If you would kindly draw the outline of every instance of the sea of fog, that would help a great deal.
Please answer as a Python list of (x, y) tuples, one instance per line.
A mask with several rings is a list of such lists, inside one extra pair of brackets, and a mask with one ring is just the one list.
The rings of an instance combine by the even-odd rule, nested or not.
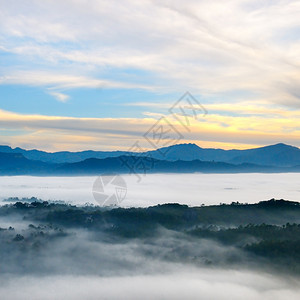
[(170, 274), (151, 274), (136, 276), (116, 276), (100, 277), (85, 275), (87, 276), (55, 276), (33, 277), (29, 276), (17, 277), (12, 280), (3, 279), (0, 285), (0, 292), (4, 300), (17, 300), (15, 299), (30, 300), (58, 300), (71, 299), (75, 300), (88, 299), (93, 300), (104, 299), (117, 300), (121, 299), (128, 300), (138, 300), (142, 299), (151, 300), (155, 299), (166, 300), (180, 300), (184, 299), (195, 300), (201, 299), (206, 300), (214, 299), (235, 300), (298, 300), (300, 290), (296, 280), (291, 278), (285, 279), (270, 275), (248, 271), (220, 270), (216, 269), (212, 270), (202, 269), (194, 270), (189, 269), (185, 270), (178, 270)]
[[(233, 201), (238, 201), (242, 203), (252, 203), (273, 198), (300, 201), (300, 194), (299, 173), (263, 174), (258, 174), (150, 174), (139, 178), (135, 175), (122, 175), (127, 191), (126, 197), (119, 205), (125, 207), (145, 207), (158, 204), (167, 203), (179, 203), (194, 206), (224, 203), (230, 203)], [(11, 197), (35, 197), (45, 200), (62, 200), (73, 204), (82, 205), (86, 203), (97, 204), (93, 196), (93, 185), (97, 177), (46, 177), (24, 176), (0, 176), (1, 201), (6, 198)], [(104, 187), (104, 193), (114, 193), (114, 187), (110, 188)]]
[[(239, 249), (221, 244), (215, 241), (186, 239), (182, 240), (182, 236), (168, 231), (162, 231), (161, 236), (149, 241), (134, 239), (125, 242), (116, 240), (112, 244), (98, 232), (91, 232), (73, 228), (67, 235), (51, 242), (39, 252), (24, 251), (20, 252), (12, 243), (3, 243), (2, 255), (10, 256), (1, 267), (0, 278), (0, 298), (4, 300), (75, 299), (129, 299), (179, 299), (199, 299), (292, 300), (299, 299), (300, 288), (298, 277), (268, 270), (258, 269), (249, 263), (248, 256), (241, 253)], [(175, 202), (194, 206), (224, 203), (235, 201), (252, 203), (272, 198), (281, 198), (300, 201), (299, 174), (155, 174), (141, 177), (139, 182), (137, 176), (122, 176), (118, 182), (127, 186), (127, 195), (120, 205), (125, 207), (134, 206), (145, 207), (162, 203)], [(85, 203), (98, 204), (93, 197), (93, 186), (98, 177), (58, 177), (6, 176), (0, 178), (1, 199), (12, 197), (36, 197), (45, 200), (61, 200), (75, 204), (84, 205)], [(210, 268), (194, 263), (175, 261), (165, 259), (166, 254), (173, 253), (175, 249), (204, 258), (208, 252), (221, 264)], [(28, 227), (29, 220), (1, 217), (0, 227), (6, 228), (12, 226), (21, 232)], [(239, 267), (230, 268), (225, 262), (232, 254), (243, 259)], [(115, 185), (104, 185), (104, 193), (115, 193)], [(10, 247), (10, 251), (4, 251), (5, 247)], [(3, 230), (3, 237), (7, 233)]]

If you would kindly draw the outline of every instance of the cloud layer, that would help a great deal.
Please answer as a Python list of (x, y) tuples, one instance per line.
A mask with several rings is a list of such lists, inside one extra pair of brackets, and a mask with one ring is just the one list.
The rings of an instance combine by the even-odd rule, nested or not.
[[(299, 146), (299, 115), (297, 110), (300, 106), (299, 75), (300, 29), (300, 2), (287, 0), (265, 1), (233, 0), (225, 1), (183, 1), (129, 0), (120, 1), (112, 0), (67, 0), (62, 2), (46, 0), (42, 2), (34, 0), (24, 2), (19, 0), (9, 1), (0, 0), (0, 52), (1, 58), (0, 87), (15, 86), (21, 90), (23, 86), (40, 89), (64, 105), (72, 106), (72, 91), (84, 90), (107, 89), (114, 90), (125, 89), (131, 92), (133, 100), (127, 99), (132, 108), (144, 108), (144, 116), (140, 110), (131, 118), (92, 120), (78, 118), (47, 120), (42, 116), (24, 120), (25, 116), (7, 118), (1, 143), (54, 150), (96, 148), (100, 143), (110, 149), (115, 148), (113, 137), (120, 136), (121, 146), (130, 147), (138, 135), (143, 134), (151, 119), (169, 105), (165, 99), (173, 99), (189, 89), (194, 95), (199, 95), (209, 114), (205, 121), (193, 125), (192, 134), (186, 134), (185, 139), (189, 141), (202, 141), (202, 146), (233, 148), (242, 148), (279, 142), (284, 142)], [(142, 99), (136, 100), (137, 91), (151, 92), (153, 96), (148, 102)], [(77, 109), (76, 116), (84, 114), (84, 109)], [(107, 116), (116, 108), (110, 107)], [(122, 116), (123, 107), (117, 109)], [(95, 133), (95, 128), (99, 129), (100, 135)], [(4, 93), (5, 101), (10, 99)]]
[[(61, 87), (92, 86), (94, 81), (106, 81), (110, 71), (120, 72), (125, 69), (141, 70), (152, 74), (151, 82), (143, 82), (152, 89), (175, 90), (183, 91), (191, 89), (205, 95), (218, 94), (229, 91), (241, 91), (258, 93), (266, 100), (299, 107), (299, 48), (300, 4), (296, 1), (273, 1), (255, 2), (247, 0), (214, 1), (167, 1), (163, 2), (152, 0), (137, 1), (133, 0), (120, 1), (81, 1), (67, 0), (63, 2), (43, 1), (30, 1), (25, 5), (23, 1), (1, 1), (1, 51), (17, 56), (21, 63), (4, 68), (3, 75), (8, 75), (21, 84), (36, 84), (35, 72), (41, 70), (62, 74), (54, 81), (50, 78), (43, 83), (57, 88)], [(126, 73), (118, 78), (122, 83), (115, 83), (117, 78), (112, 78), (111, 85), (116, 87), (120, 85), (138, 86), (136, 77), (127, 79)], [(69, 78), (74, 73), (78, 76), (89, 76), (89, 81), (81, 77), (71, 83)], [(20, 66), (28, 72), (25, 81), (19, 69)], [(3, 77), (1, 83), (10, 83), (10, 77)]]
[(271, 276), (266, 276), (245, 271), (219, 271), (221, 270), (209, 271), (204, 269), (197, 272), (186, 271), (186, 273), (181, 271), (176, 274), (155, 276), (151, 275), (145, 276), (102, 277), (86, 276), (82, 277), (62, 276), (52, 276), (40, 278), (32, 277), (22, 277), (11, 280), (6, 288), (0, 285), (0, 290), (5, 300), (30, 299), (34, 300), (37, 299), (83, 299), (87, 298), (92, 299), (121, 299), (154, 299), (220, 299), (237, 300), (242, 298), (246, 300), (271, 300), (275, 299), (280, 300), (288, 299), (293, 300), (298, 300), (299, 288), (293, 287), (288, 283)]
[[(158, 148), (176, 143), (193, 142), (203, 147), (246, 148), (282, 142), (293, 145), (299, 146), (300, 130), (299, 113), (295, 111), (284, 111), (252, 105), (237, 105), (233, 107), (227, 104), (223, 105), (207, 105), (211, 112), (204, 117), (189, 118), (189, 125), (187, 129), (170, 114), (164, 117), (165, 122), (157, 122), (162, 115), (149, 114), (143, 118), (83, 118), (19, 114), (0, 110), (0, 127), (9, 133), (0, 137), (0, 143), (9, 144), (15, 147), (36, 148), (48, 150), (84, 150), (88, 149), (101, 150), (129, 150), (137, 141), (143, 149), (153, 149), (153, 143)], [(178, 134), (174, 131), (170, 139), (157, 141), (151, 138), (152, 127), (161, 124), (164, 131), (169, 130), (168, 122), (176, 129)], [(145, 133), (150, 131), (150, 142), (144, 138)], [(60, 100), (67, 100), (65, 95), (59, 95)]]

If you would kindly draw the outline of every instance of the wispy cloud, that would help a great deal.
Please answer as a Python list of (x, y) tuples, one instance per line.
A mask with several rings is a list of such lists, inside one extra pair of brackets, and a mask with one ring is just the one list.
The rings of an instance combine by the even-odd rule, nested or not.
[[(200, 124), (193, 124), (193, 132), (185, 135), (186, 140), (200, 141), (205, 144), (225, 146), (225, 147), (264, 144), (281, 141), (299, 145), (299, 115), (297, 110), (300, 106), (299, 86), (300, 78), (299, 69), (300, 65), (299, 54), (300, 2), (289, 0), (264, 1), (232, 0), (224, 2), (215, 0), (207, 1), (190, 0), (186, 1), (126, 0), (122, 1), (108, 0), (81, 1), (67, 0), (58, 2), (31, 0), (26, 6), (21, 0), (9, 1), (0, 0), (0, 55), (4, 55), (1, 61), (0, 85), (15, 85), (41, 88), (59, 101), (72, 103), (71, 89), (130, 89), (133, 95), (139, 90), (154, 92), (157, 98), (152, 100), (133, 97), (126, 102), (141, 108), (132, 119), (58, 119), (44, 120), (42, 116), (25, 119), (19, 115), (17, 120), (11, 115), (0, 124), (3, 128), (23, 130), (28, 127), (35, 132), (23, 139), (19, 136), (19, 141), (31, 140), (34, 145), (44, 135), (51, 135), (57, 129), (63, 137), (59, 143), (47, 141), (49, 148), (65, 147), (72, 149), (76, 146), (67, 135), (78, 141), (81, 136), (92, 147), (100, 137), (110, 147), (114, 147), (113, 136), (122, 136), (123, 145), (128, 145), (132, 139), (144, 132), (149, 124), (169, 106), (169, 100), (160, 101), (160, 95), (178, 95), (187, 90), (202, 96), (210, 115)], [(11, 142), (16, 144), (16, 137), (11, 137)], [(79, 143), (77, 147), (84, 147)]]
[[(257, 92), (259, 96), (269, 101), (299, 107), (299, 96), (296, 88), (299, 83), (299, 57), (300, 41), (296, 34), (300, 24), (300, 3), (293, 1), (269, 1), (261, 3), (243, 0), (233, 0), (222, 2), (213, 0), (208, 2), (190, 0), (183, 3), (179, 1), (141, 1), (127, 0), (122, 2), (116, 1), (91, 1), (88, 8), (83, 1), (64, 1), (63, 3), (48, 1), (41, 2), (32, 0), (29, 11), (26, 6), (3, 2), (1, 16), (1, 44), (7, 51), (21, 60), (24, 68), (34, 69), (36, 64), (52, 70), (57, 75), (71, 65), (76, 77), (82, 82), (82, 86), (92, 87), (107, 83), (110, 69), (127, 69), (141, 70), (153, 73), (150, 83), (144, 77), (145, 85), (170, 91), (191, 89), (205, 95), (220, 94), (226, 91), (240, 90)], [(125, 72), (119, 79), (120, 83), (111, 83), (116, 88), (127, 86), (134, 89), (137, 85), (137, 78), (129, 82)], [(78, 74), (83, 71), (89, 79), (90, 85)], [(69, 83), (68, 87), (72, 88), (81, 84), (73, 85)], [(99, 71), (102, 75), (102, 80), (99, 79)], [(27, 64), (29, 57), (31, 64)]]
[[(137, 141), (146, 149), (154, 148), (143, 137), (144, 133), (148, 131), (157, 121), (160, 115), (149, 114), (144, 118), (84, 118), (49, 116), (19, 114), (0, 110), (0, 127), (4, 130), (17, 132), (12, 136), (0, 136), (0, 144), (9, 144), (13, 146), (22, 146), (26, 148), (41, 148), (47, 150), (83, 150), (88, 148), (105, 150), (120, 149), (127, 150)], [(292, 111), (290, 113), (265, 116), (261, 115), (247, 116), (239, 115), (235, 116), (212, 113), (198, 120), (190, 119), (190, 132), (186, 131), (172, 116), (168, 116), (169, 120), (184, 137), (178, 143), (193, 142), (205, 147), (232, 148), (244, 148), (281, 142), (299, 146), (300, 132), (299, 114)]]
[(145, 89), (149, 89), (151, 88), (143, 85), (120, 82), (109, 80), (97, 79), (85, 76), (80, 76), (72, 75), (67, 73), (63, 74), (62, 73), (58, 74), (52, 71), (15, 71), (8, 74), (0, 77), (0, 84), (14, 84), (36, 86), (43, 86), (54, 89), (61, 89), (84, 88), (112, 88)]
[(49, 92), (49, 94), (55, 97), (58, 101), (62, 102), (66, 102), (70, 97), (68, 95), (58, 92), (51, 91), (53, 92)]

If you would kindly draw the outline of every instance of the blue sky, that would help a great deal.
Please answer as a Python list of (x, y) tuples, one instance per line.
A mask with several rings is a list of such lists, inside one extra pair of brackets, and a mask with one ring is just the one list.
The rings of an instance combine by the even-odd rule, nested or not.
[(176, 119), (169, 115), (168, 109), (188, 90), (209, 112), (205, 117), (191, 120), (189, 131), (184, 133), (183, 142), (192, 142), (205, 147), (244, 148), (282, 142), (300, 146), (299, 112), (300, 102), (299, 74), (300, 58), (300, 3), (296, 1), (250, 1), (246, 0), (210, 1), (185, 1), (127, 0), (121, 1), (92, 0), (38, 1), (0, 0), (0, 114), (2, 119), (0, 130), (0, 143), (28, 148), (37, 148), (50, 151), (92, 149), (107, 150), (128, 148), (138, 139), (146, 149), (150, 147), (141, 136), (162, 116), (167, 116), (178, 130), (182, 130)]

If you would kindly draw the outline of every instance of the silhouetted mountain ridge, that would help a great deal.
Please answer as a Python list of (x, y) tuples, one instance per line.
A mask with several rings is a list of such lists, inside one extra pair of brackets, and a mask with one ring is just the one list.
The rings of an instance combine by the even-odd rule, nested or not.
[(103, 159), (113, 157), (117, 157), (126, 155), (131, 156), (140, 155), (148, 157), (149, 156), (155, 159), (169, 161), (175, 161), (179, 160), (184, 161), (191, 161), (196, 160), (221, 162), (240, 165), (239, 164), (247, 163), (259, 165), (267, 165), (277, 167), (291, 167), (300, 165), (300, 149), (296, 147), (281, 143), (273, 145), (258, 148), (242, 150), (229, 150), (209, 148), (202, 148), (196, 145), (197, 144), (179, 144), (150, 151), (139, 153), (124, 151), (96, 151), (90, 150), (78, 152), (70, 152), (66, 151), (50, 153), (48, 152), (36, 150), (26, 150), (19, 148), (12, 149), (10, 146), (0, 146), (0, 152), (11, 153), (20, 153), (24, 155), (24, 157), (30, 160), (36, 160), (48, 163), (74, 163), (82, 161), (86, 159), (93, 158)]
[(43, 162), (30, 160), (24, 157), (24, 155), (19, 153), (4, 153), (0, 152), (0, 174), (3, 175), (25, 175), (45, 173), (52, 169), (54, 165)]
[(52, 164), (39, 161), (29, 160), (19, 153), (0, 153), (0, 175), (30, 175), (49, 176), (66, 175), (70, 176), (89, 175), (100, 175), (106, 173), (133, 174), (166, 173), (193, 173), (197, 172), (206, 173), (247, 173), (262, 172), (266, 173), (287, 172), (300, 172), (300, 166), (296, 167), (277, 167), (257, 165), (249, 163), (236, 164), (232, 164), (224, 162), (204, 161), (198, 160), (186, 161), (180, 160), (172, 161), (162, 160), (141, 156), (133, 156), (125, 155), (118, 157), (110, 157), (102, 159), (95, 158), (91, 158), (75, 163)]

